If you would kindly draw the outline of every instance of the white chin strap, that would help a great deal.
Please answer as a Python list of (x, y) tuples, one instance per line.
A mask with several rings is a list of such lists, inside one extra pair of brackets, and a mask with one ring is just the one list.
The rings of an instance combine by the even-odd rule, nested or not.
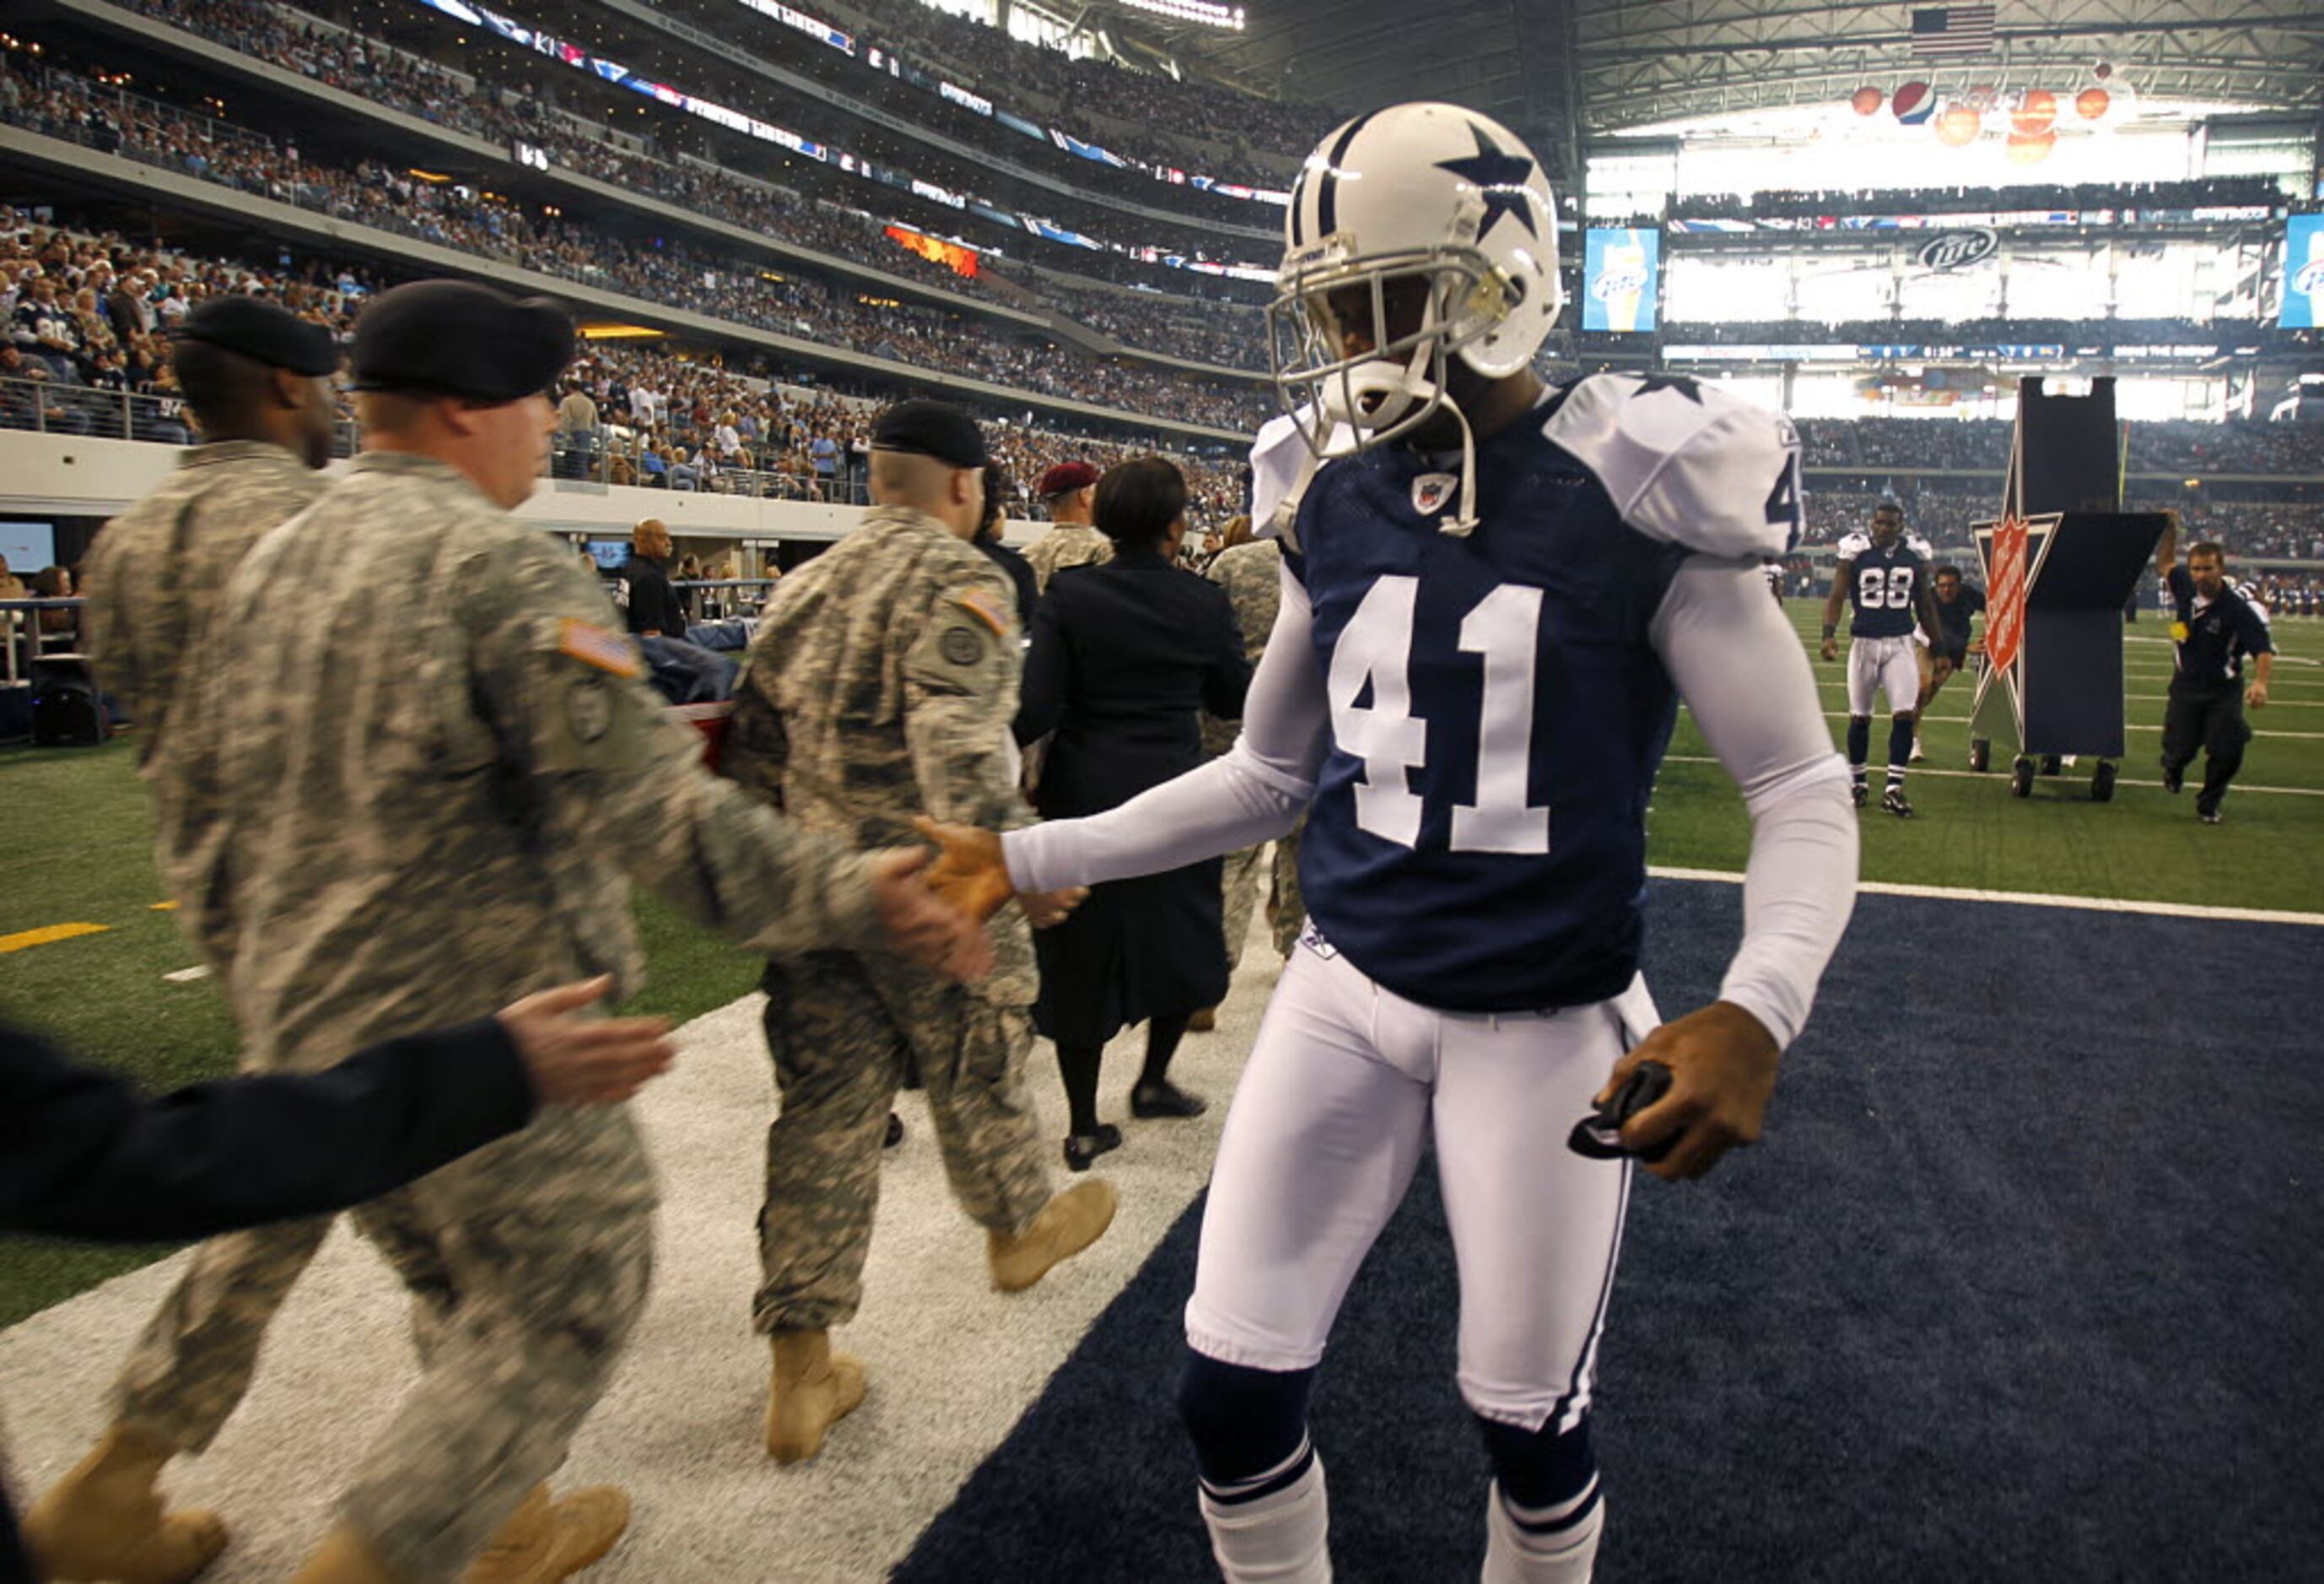
[[(1441, 395), (1428, 374), (1433, 349), (1424, 345), (1402, 366), (1384, 359), (1371, 359), (1319, 382), (1318, 406), (1322, 419), (1321, 433), (1328, 437), (1335, 425), (1343, 423), (1361, 436), (1393, 430), (1408, 417), (1433, 405), (1452, 415), (1462, 436), (1462, 471), (1456, 511), (1440, 526), (1440, 533), (1466, 539), (1477, 526), (1475, 436), (1467, 419), (1449, 396)], [(1289, 520), (1283, 513), (1295, 511), (1322, 460), (1312, 452), (1277, 517), (1287, 530)]]
[(1319, 432), (1327, 436), (1336, 425), (1343, 424), (1361, 436), (1391, 429), (1410, 412), (1432, 401), (1437, 392), (1427, 373), (1431, 350), (1425, 345), (1415, 350), (1408, 361), (1401, 365), (1383, 358), (1369, 358), (1318, 382), (1318, 407), (1323, 424)]

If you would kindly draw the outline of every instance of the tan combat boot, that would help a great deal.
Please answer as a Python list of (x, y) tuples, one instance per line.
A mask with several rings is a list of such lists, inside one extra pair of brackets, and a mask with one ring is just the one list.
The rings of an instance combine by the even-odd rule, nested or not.
[(292, 1577), (291, 1584), (405, 1584), (398, 1576), (385, 1566), (364, 1540), (347, 1524), (337, 1524)]
[(534, 1487), (463, 1577), (463, 1584), (553, 1584), (586, 1569), (605, 1555), (624, 1532), (632, 1512), (627, 1494), (614, 1487), (586, 1487), (552, 1502), (546, 1485)]
[(88, 1455), (35, 1505), (23, 1520), (23, 1541), (51, 1579), (60, 1581), (108, 1580), (126, 1584), (179, 1584), (200, 1573), (224, 1549), (228, 1536), (221, 1518), (206, 1509), (166, 1513), (157, 1483), (161, 1470), (178, 1450), (173, 1444), (134, 1426), (116, 1423)]
[(830, 1426), (862, 1404), (866, 1391), (864, 1369), (859, 1359), (830, 1350), (827, 1330), (779, 1330), (771, 1336), (772, 1377), (765, 1425), (766, 1450), (779, 1463), (788, 1464), (812, 1458), (820, 1450)]
[(1109, 1181), (1093, 1178), (1054, 1195), (1022, 1232), (1012, 1237), (997, 1231), (988, 1231), (988, 1252), (995, 1286), (1004, 1292), (1019, 1292), (1037, 1284), (1054, 1266), (1093, 1243), (1108, 1229), (1116, 1209), (1116, 1195)]

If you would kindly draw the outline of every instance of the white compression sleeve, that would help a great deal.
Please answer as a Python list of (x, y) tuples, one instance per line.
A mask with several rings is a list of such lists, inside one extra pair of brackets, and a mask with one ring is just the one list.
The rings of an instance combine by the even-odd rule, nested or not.
[(1020, 891), (1045, 891), (1166, 870), (1287, 834), (1308, 803), (1328, 742), (1328, 695), (1313, 649), (1307, 592), (1286, 568), (1278, 614), (1248, 692), (1240, 736), (1230, 752), (1101, 815), (1038, 824), (1002, 835), (1003, 852), (1012, 883)]
[(1814, 679), (1800, 642), (1753, 563), (1695, 557), (1681, 568), (1653, 623), (1652, 640), (1715, 755), (1741, 791), (1753, 825), (1744, 897), (1744, 937), (1721, 985), (1720, 998), (1751, 1011), (1784, 1047), (1794, 1039), (1807, 1018), (1818, 982), (1852, 911), (1858, 871), (1859, 830), (1849, 796), (1848, 770), (1822, 720)]

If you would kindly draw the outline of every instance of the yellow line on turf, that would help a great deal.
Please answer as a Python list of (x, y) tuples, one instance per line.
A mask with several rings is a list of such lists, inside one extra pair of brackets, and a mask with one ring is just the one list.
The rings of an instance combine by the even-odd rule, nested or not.
[(174, 900), (167, 900), (151, 905), (151, 910), (159, 911), (176, 911), (180, 905)]
[[(2168, 916), (2324, 926), (2324, 914), (2047, 894), (1950, 888), (1894, 882), (1859, 881), (1858, 890), (1863, 893), (2048, 907)], [(1649, 873), (1656, 878), (1740, 884), (1746, 877), (1738, 872), (1650, 866)]]
[(48, 944), (107, 931), (109, 926), (92, 923), (78, 922), (55, 925), (0, 936), (0, 955)]
[[(1983, 772), (1930, 768), (1925, 761), (1909, 767), (1910, 776), (1988, 780), (2006, 787), (2008, 778), (2006, 768)], [(2324, 797), (2324, 788), (2255, 786), (2238, 780), (2233, 784), (2233, 792), (2317, 797)], [(1662, 762), (1708, 765), (1716, 765), (1719, 761), (1711, 756), (1667, 754)], [(2144, 780), (2118, 778), (2116, 787), (2161, 788), (2160, 780)], [(2013, 755), (1997, 741), (1995, 745), (1995, 765), (2006, 768)], [(2070, 771), (2060, 776), (2043, 778), (2055, 781), (2070, 781), (2078, 778), (2078, 773)]]

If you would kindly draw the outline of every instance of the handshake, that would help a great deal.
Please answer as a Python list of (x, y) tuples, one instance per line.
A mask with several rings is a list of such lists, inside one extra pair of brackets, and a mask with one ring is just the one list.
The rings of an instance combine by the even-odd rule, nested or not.
[(978, 928), (1013, 899), (1020, 902), (1032, 926), (1044, 929), (1063, 921), (1088, 894), (1085, 887), (1036, 893), (1018, 893), (1007, 872), (999, 833), (973, 826), (942, 823), (922, 817), (914, 824), (936, 847), (933, 857), (924, 850), (896, 850), (881, 855), (872, 876), (875, 904), (892, 950), (954, 979), (974, 980), (991, 969), (990, 947)]

